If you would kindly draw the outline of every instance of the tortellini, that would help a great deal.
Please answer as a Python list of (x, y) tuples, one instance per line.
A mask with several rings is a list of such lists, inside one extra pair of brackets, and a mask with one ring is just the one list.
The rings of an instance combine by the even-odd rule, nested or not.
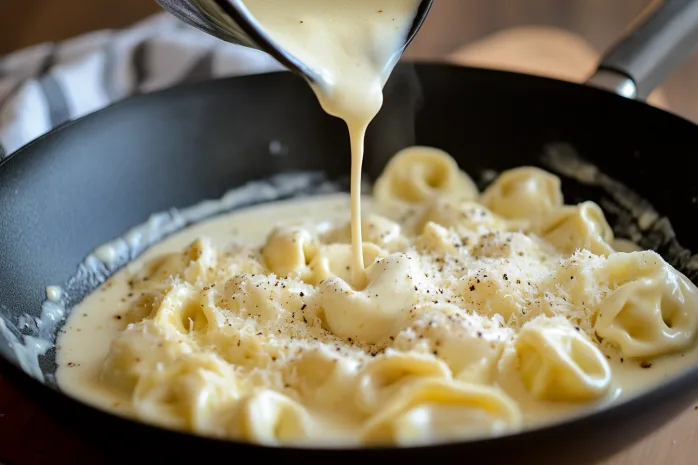
[(476, 244), (471, 247), (471, 253), (479, 257), (496, 258), (514, 258), (528, 255), (534, 258), (542, 258), (544, 255), (540, 244), (533, 238), (519, 232), (503, 232), (495, 231), (480, 236)]
[[(340, 279), (354, 287), (358, 286), (362, 283), (357, 283), (353, 281), (352, 264), (352, 252), (351, 245), (347, 244), (333, 244), (322, 246), (318, 251), (313, 260), (309, 265), (307, 274), (303, 277), (305, 281), (316, 285), (325, 280), (335, 277)], [(377, 245), (367, 242), (362, 243), (364, 265), (368, 267), (378, 259), (388, 254)]]
[(536, 399), (556, 401), (588, 401), (602, 396), (608, 391), (611, 380), (611, 369), (604, 355), (583, 333), (576, 329), (565, 319), (561, 317), (550, 318), (546, 317), (538, 317), (523, 326), (516, 339), (515, 346), (519, 359), (521, 376), (528, 390)]
[(543, 300), (544, 312), (549, 315), (565, 315), (570, 322), (581, 327), (585, 332), (592, 332), (592, 325), (600, 303), (605, 294), (607, 286), (603, 283), (600, 274), (606, 262), (606, 257), (595, 255), (587, 250), (579, 250), (569, 257), (560, 261), (553, 266), (550, 275), (543, 282), (541, 288), (545, 291)]
[(606, 220), (603, 212), (599, 206), (592, 202), (585, 202), (573, 207), (564, 207), (552, 213), (545, 222), (542, 232), (544, 239), (566, 253), (572, 253), (578, 249), (586, 249), (597, 255), (608, 255), (614, 251), (609, 244), (614, 240), (613, 232)]
[(640, 246), (633, 242), (627, 239), (619, 238), (615, 238), (611, 245), (612, 249), (617, 252), (623, 252), (627, 253), (634, 252), (638, 252), (644, 250)]
[(535, 167), (523, 167), (504, 171), (496, 179), (483, 193), (481, 199), (482, 203), (493, 212), (507, 219), (520, 220), (526, 220), (534, 225), (539, 223), (549, 213), (562, 206), (563, 200), (560, 180), (557, 176)]
[(669, 265), (656, 252), (644, 251), (645, 252), (615, 253), (610, 255), (603, 270), (612, 290), (601, 303), (594, 328), (598, 336), (618, 346), (624, 355), (631, 357), (652, 357), (685, 349), (694, 342), (698, 323), (698, 288), (684, 276)]
[(426, 210), (421, 222), (422, 229), (427, 223), (432, 222), (447, 228), (452, 228), (459, 232), (486, 232), (502, 230), (506, 230), (511, 227), (515, 227), (515, 223), (511, 224), (504, 219), (493, 213), (481, 204), (473, 200), (459, 200), (438, 198)]
[(215, 280), (215, 275), (210, 271), (216, 269), (218, 259), (216, 251), (208, 238), (194, 240), (182, 253), (168, 254), (154, 259), (144, 267), (143, 277), (135, 282), (142, 287), (153, 287), (148, 282), (162, 283), (160, 287), (167, 287), (172, 278), (177, 278), (193, 284)]
[(359, 376), (359, 383), (356, 401), (360, 408), (370, 413), (375, 413), (393, 397), (403, 386), (417, 378), (433, 377), (438, 378), (451, 379), (451, 373), (447, 365), (441, 361), (432, 357), (421, 355), (411, 355), (395, 353), (370, 362)]
[(180, 333), (186, 334), (195, 331), (205, 330), (211, 322), (215, 327), (222, 319), (221, 315), (213, 309), (207, 300), (200, 292), (190, 285), (183, 284), (174, 286), (165, 296), (153, 314), (153, 319), (160, 327), (173, 328)]
[(185, 341), (175, 344), (163, 344), (162, 340), (170, 340), (172, 331), (155, 323), (153, 320), (148, 319), (133, 325), (112, 342), (109, 352), (101, 368), (100, 378), (114, 388), (126, 393), (132, 393), (140, 378), (152, 371), (157, 363), (169, 364), (186, 354), (192, 353), (195, 349), (193, 345)]
[[(266, 264), (272, 272), (281, 277), (299, 278), (310, 284), (315, 285), (331, 277), (337, 277), (355, 286), (360, 283), (354, 283), (352, 279), (354, 275), (352, 271), (352, 249), (350, 243), (340, 243), (320, 244), (316, 243), (307, 231), (299, 228), (278, 228), (271, 233), (262, 249), (262, 255)], [(368, 266), (378, 258), (386, 256), (387, 252), (377, 245), (370, 242), (363, 242), (363, 257), (365, 266)]]
[(415, 242), (415, 246), (418, 250), (447, 255), (458, 255), (463, 246), (461, 238), (455, 232), (437, 224), (429, 221), (424, 227), (421, 235), (416, 238)]
[(119, 332), (99, 366), (88, 367), (101, 383), (127, 407), (121, 410), (139, 419), (204, 435), (273, 446), (309, 446), (414, 445), (508, 434), (540, 420), (539, 413), (562, 416), (588, 406), (602, 405), (632, 387), (623, 374), (652, 365), (659, 371), (664, 364), (648, 359), (691, 349), (698, 330), (698, 288), (654, 252), (629, 252), (637, 247), (615, 237), (600, 207), (592, 202), (564, 206), (559, 177), (532, 166), (505, 171), (480, 195), (473, 182), (443, 150), (414, 146), (394, 156), (377, 182), (361, 222), (363, 270), (354, 269), (357, 263), (345, 212), (336, 210), (348, 200), (342, 192), (329, 199), (306, 199), (287, 211), (284, 203), (273, 206), (258, 220), (267, 237), (237, 227), (255, 220), (250, 210), (236, 220), (235, 242), (227, 246), (201, 236), (179, 252), (163, 254), (129, 270), (128, 294), (117, 300), (105, 326)]
[(406, 383), (393, 397), (391, 401), (368, 422), (363, 434), (364, 441), (370, 444), (390, 444), (405, 445), (484, 436), (496, 436), (519, 426), (522, 420), (519, 408), (505, 393), (496, 388), (437, 378), (419, 378), (410, 383)]
[(305, 353), (293, 363), (293, 369), (286, 379), (298, 388), (299, 392), (307, 403), (312, 404), (323, 410), (338, 412), (351, 415), (355, 409), (348, 399), (352, 398), (354, 392), (357, 392), (357, 379), (360, 363), (345, 356), (338, 355), (324, 348), (318, 348)]
[(416, 268), (412, 258), (404, 254), (393, 254), (372, 264), (367, 269), (368, 284), (363, 290), (354, 290), (344, 280), (333, 278), (323, 281), (319, 286), (319, 301), (323, 310), (325, 323), (331, 332), (340, 337), (370, 344), (377, 343), (395, 333), (408, 318), (410, 308), (418, 302), (419, 288), (422, 284), (423, 276)]
[(305, 313), (309, 314), (315, 310), (315, 306), (306, 304), (307, 299), (314, 291), (313, 287), (302, 283), (293, 283), (286, 279), (269, 278), (259, 274), (253, 275), (239, 275), (226, 282), (222, 290), (222, 294), (217, 302), (219, 306), (243, 315), (253, 315), (265, 322), (272, 322), (277, 320), (282, 314), (287, 313), (289, 308), (294, 309), (306, 305)]
[(143, 420), (153, 418), (173, 426), (181, 426), (180, 421), (189, 428), (215, 433), (215, 429), (211, 431), (206, 430), (216, 426), (212, 418), (218, 409), (226, 405), (234, 405), (239, 392), (238, 379), (232, 367), (213, 355), (191, 353), (178, 358), (167, 365), (159, 364), (141, 376), (134, 390), (134, 404)]
[[(392, 253), (402, 251), (407, 245), (407, 239), (403, 234), (401, 225), (381, 215), (370, 213), (362, 218), (361, 224), (363, 241), (369, 243), (373, 244)], [(351, 229), (350, 224), (339, 228), (334, 229), (327, 233), (323, 239), (327, 243), (333, 244), (340, 243), (351, 243)]]
[(306, 230), (299, 228), (276, 228), (270, 235), (267, 240), (261, 251), (265, 263), (269, 270), (280, 277), (297, 276), (305, 271), (307, 267), (315, 255), (317, 250), (310, 235)]
[(423, 202), (439, 196), (448, 196), (469, 199), (477, 198), (478, 189), (468, 175), (461, 171), (453, 158), (441, 150), (429, 147), (409, 147), (397, 153), (389, 162), (375, 184), (373, 194), (381, 202), (399, 201), (410, 204)]
[(412, 323), (395, 338), (394, 347), (407, 351), (431, 355), (436, 354), (447, 366), (455, 379), (482, 384), (492, 383), (493, 372), (503, 349), (513, 336), (512, 330), (504, 327), (486, 317), (466, 312), (452, 304), (444, 303), (442, 304), (424, 304), (419, 310)]
[(529, 305), (529, 302), (537, 296), (538, 289), (531, 285), (530, 276), (542, 275), (545, 267), (538, 264), (531, 264), (525, 267), (513, 265), (509, 259), (494, 259), (485, 262), (494, 269), (490, 271), (480, 269), (471, 271), (465, 276), (459, 280), (458, 287), (467, 308), (482, 314), (491, 316), (497, 314), (502, 316), (505, 321), (522, 314)]
[(288, 444), (298, 444), (306, 441), (308, 437), (312, 436), (313, 422), (311, 416), (303, 406), (284, 395), (268, 389), (264, 389), (245, 398), (238, 405), (228, 428), (233, 437), (259, 444), (274, 446)]

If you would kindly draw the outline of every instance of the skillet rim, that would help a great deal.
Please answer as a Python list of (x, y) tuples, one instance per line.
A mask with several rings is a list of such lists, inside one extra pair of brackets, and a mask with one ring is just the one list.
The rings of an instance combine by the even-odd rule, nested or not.
[[(451, 69), (473, 73), (478, 73), (502, 76), (506, 79), (512, 79), (537, 81), (574, 88), (576, 92), (590, 92), (600, 95), (606, 95), (617, 102), (624, 101), (631, 105), (638, 105), (646, 111), (659, 112), (682, 123), (698, 129), (698, 122), (693, 122), (685, 117), (667, 110), (649, 104), (645, 101), (627, 98), (607, 90), (583, 83), (579, 83), (548, 77), (513, 71), (491, 68), (484, 68), (426, 59), (400, 61), (396, 67), (413, 67), (417, 69), (439, 68), (444, 69)], [(95, 111), (63, 123), (19, 147), (0, 161), (0, 169), (11, 159), (46, 138), (51, 137), (69, 127), (93, 116), (109, 110), (114, 107), (118, 107), (129, 104), (132, 100), (141, 100), (160, 96), (169, 93), (190, 92), (192, 88), (200, 87), (212, 82), (231, 82), (256, 78), (260, 76), (274, 76), (291, 75), (297, 78), (295, 74), (286, 70), (276, 70), (244, 75), (218, 77), (201, 81), (183, 83), (146, 93), (130, 95), (120, 100), (111, 103)]]
[[(686, 391), (688, 386), (698, 384), (698, 362), (683, 372), (655, 385), (630, 398), (615, 402), (600, 408), (588, 409), (582, 413), (540, 426), (498, 436), (424, 445), (400, 447), (388, 446), (307, 448), (268, 446), (198, 435), (143, 422), (106, 411), (73, 397), (34, 378), (0, 353), (0, 375), (9, 381), (16, 390), (20, 386), (27, 387), (19, 392), (49, 416), (55, 415), (45, 405), (52, 399), (61, 402), (69, 402), (72, 406), (113, 423), (118, 422), (131, 428), (147, 431), (153, 434), (168, 435), (173, 439), (205, 441), (218, 447), (246, 448), (250, 450), (313, 454), (351, 454), (353, 459), (357, 456), (377, 453), (388, 454), (396, 452), (426, 452), (437, 449), (441, 452), (454, 451), (470, 447), (490, 447), (516, 441), (527, 441), (557, 433), (587, 428), (592, 425), (608, 424), (615, 416), (626, 417), (633, 416), (633, 412), (642, 411), (644, 406), (664, 403), (664, 410), (668, 412), (672, 394)], [(606, 95), (605, 99), (615, 102), (614, 112), (619, 105), (635, 105), (647, 114), (654, 112), (676, 121), (670, 124), (688, 125), (698, 132), (698, 125), (684, 117), (641, 101), (629, 99), (605, 90), (584, 84), (512, 71), (459, 65), (452, 63), (423, 60), (403, 60), (398, 66), (412, 66), (417, 70), (437, 69), (494, 76), (505, 79), (537, 81), (544, 86), (556, 85), (569, 88), (571, 92), (589, 92)], [(133, 95), (112, 103), (96, 111), (67, 122), (28, 142), (0, 161), (0, 170), (32, 147), (54, 137), (62, 131), (113, 108), (150, 98), (159, 98), (164, 95), (191, 95), (198, 89), (218, 80), (220, 86), (242, 80), (258, 79), (260, 75), (275, 79), (286, 74), (298, 78), (288, 71), (283, 70), (244, 75), (224, 77), (181, 84), (144, 94)], [(678, 406), (672, 404), (671, 413), (652, 426), (653, 431), (675, 418), (680, 410)], [(621, 99), (627, 103), (620, 104)]]

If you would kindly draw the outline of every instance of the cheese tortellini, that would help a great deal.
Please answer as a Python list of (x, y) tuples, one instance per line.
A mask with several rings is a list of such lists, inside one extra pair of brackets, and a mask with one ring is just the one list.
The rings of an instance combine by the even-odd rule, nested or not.
[(428, 355), (437, 354), (439, 358), (448, 368), (455, 379), (480, 384), (491, 384), (497, 362), (508, 341), (513, 337), (513, 331), (483, 316), (466, 312), (452, 304), (444, 303), (439, 304), (427, 303), (422, 306), (414, 317), (412, 323), (395, 338), (393, 347), (412, 353)]
[(312, 419), (308, 412), (301, 405), (289, 398), (275, 391), (265, 389), (250, 395), (240, 401), (227, 429), (234, 437), (251, 442), (270, 446), (299, 443), (303, 443), (311, 435)]
[(412, 204), (442, 196), (469, 199), (477, 198), (478, 190), (471, 178), (459, 169), (454, 159), (450, 157), (447, 153), (435, 148), (427, 147), (409, 147), (397, 153), (389, 162), (383, 174), (376, 182), (374, 189), (374, 195), (380, 201), (384, 202), (397, 201)]
[(505, 171), (483, 192), (481, 200), (483, 204), (496, 214), (508, 219), (530, 221), (533, 225), (537, 224), (548, 214), (563, 206), (563, 198), (560, 179), (552, 174), (535, 167), (522, 167)]
[(215, 415), (220, 408), (234, 404), (240, 391), (239, 383), (234, 368), (216, 356), (211, 354), (191, 353), (176, 359), (166, 365), (160, 364), (141, 376), (133, 391), (134, 405), (140, 418), (147, 420), (152, 419), (169, 425), (189, 428), (215, 434), (217, 425)]
[(307, 218), (286, 212), (284, 204), (260, 220), (266, 235), (250, 234), (248, 240), (227, 244), (200, 237), (182, 250), (164, 254), (125, 274), (129, 295), (119, 296), (118, 332), (100, 366), (91, 368), (105, 387), (128, 401), (129, 414), (141, 420), (202, 434), (271, 446), (364, 445), (412, 445), (507, 434), (530, 425), (541, 411), (557, 412), (550, 417), (570, 414), (586, 405), (598, 405), (635, 386), (615, 374), (662, 362), (662, 357), (692, 348), (698, 328), (698, 289), (683, 275), (652, 251), (625, 252), (614, 249), (620, 246), (599, 205), (589, 202), (565, 206), (559, 177), (535, 167), (506, 170), (481, 193), (450, 156), (437, 148), (411, 147), (395, 155), (378, 180), (361, 222), (364, 269), (356, 271), (348, 219), (333, 219), (323, 199), (308, 200)]
[(523, 326), (516, 339), (515, 346), (518, 355), (522, 377), (529, 391), (537, 398), (545, 400), (563, 400), (586, 401), (603, 396), (609, 388), (611, 377), (611, 370), (603, 353), (582, 333), (574, 328), (566, 319), (559, 317), (553, 318), (539, 317)]
[(437, 442), (482, 436), (496, 436), (516, 428), (521, 422), (521, 414), (517, 405), (503, 392), (496, 388), (456, 381), (452, 381), (436, 378), (421, 378), (405, 384), (366, 426), (363, 435), (367, 443), (393, 443), (397, 445), (406, 445)]
[(623, 354), (629, 357), (652, 357), (688, 348), (694, 342), (698, 323), (698, 316), (696, 312), (698, 305), (698, 296), (695, 286), (684, 276), (668, 264), (654, 251), (611, 254), (606, 263), (603, 272), (612, 290), (601, 303), (595, 325), (596, 333), (602, 338), (618, 346)]
[(281, 277), (296, 276), (302, 275), (308, 268), (308, 266), (317, 253), (317, 248), (310, 234), (305, 230), (298, 228), (276, 228), (270, 235), (261, 251), (265, 264), (270, 271)]
[(418, 299), (419, 289), (424, 280), (415, 265), (416, 260), (406, 254), (395, 254), (373, 263), (367, 268), (368, 284), (363, 290), (353, 290), (345, 280), (334, 278), (323, 281), (319, 287), (319, 302), (323, 310), (325, 322), (330, 331), (340, 337), (370, 344), (375, 344), (397, 332), (409, 315), (408, 309)]
[(495, 214), (479, 203), (471, 200), (466, 201), (440, 198), (438, 198), (426, 210), (422, 223), (421, 230), (430, 222), (465, 233), (474, 231), (479, 232), (489, 232), (495, 230), (506, 230), (510, 228), (516, 228), (516, 223), (509, 222)]
[(436, 358), (422, 355), (398, 353), (370, 362), (359, 376), (359, 386), (357, 391), (356, 402), (359, 407), (370, 414), (378, 411), (407, 383), (419, 378), (438, 378), (451, 379), (451, 372), (446, 364)]
[[(403, 234), (403, 229), (400, 224), (385, 217), (372, 213), (368, 213), (362, 218), (361, 225), (363, 241), (369, 243), (374, 244), (384, 250), (391, 252), (396, 252), (405, 248), (407, 244), (407, 240)], [(351, 244), (351, 225), (347, 224), (333, 229), (326, 234), (323, 240), (328, 243), (334, 244), (338, 243), (343, 244)]]
[[(332, 244), (321, 247), (313, 260), (309, 265), (309, 272), (305, 280), (312, 284), (318, 284), (330, 278), (336, 277), (349, 284), (353, 287), (361, 285), (352, 281), (352, 254), (351, 245), (347, 244)], [(365, 241), (362, 245), (364, 264), (369, 266), (378, 259), (387, 256), (386, 252), (376, 245)]]
[(563, 207), (552, 213), (545, 222), (542, 233), (545, 240), (561, 250), (572, 254), (579, 249), (585, 249), (597, 255), (607, 255), (614, 252), (610, 245), (614, 239), (613, 231), (608, 224), (600, 207), (592, 202), (586, 202), (573, 207)]

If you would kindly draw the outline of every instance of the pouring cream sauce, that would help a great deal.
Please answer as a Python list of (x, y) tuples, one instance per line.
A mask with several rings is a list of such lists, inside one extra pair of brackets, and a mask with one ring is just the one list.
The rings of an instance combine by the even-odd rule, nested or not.
[[(622, 254), (600, 209), (594, 204), (564, 205), (558, 177), (530, 167), (503, 172), (482, 195), (450, 156), (432, 148), (409, 149), (394, 157), (378, 181), (364, 221), (359, 207), (364, 133), (382, 105), (382, 89), (399, 55), (419, 2), (410, 0), (376, 1), (247, 0), (246, 5), (277, 43), (323, 75), (323, 82), (311, 84), (325, 110), (347, 122), (352, 150), (351, 220), (348, 234), (341, 221), (347, 200), (342, 196), (274, 204), (205, 222), (162, 242), (124, 269), (74, 309), (57, 343), (58, 381), (64, 392), (116, 413), (191, 432), (270, 445), (392, 444), (402, 445), (505, 434), (597, 408), (662, 381), (696, 360), (697, 288), (654, 253)], [(664, 323), (651, 303), (661, 304), (670, 299), (669, 323)], [(61, 298), (56, 288), (46, 294)], [(647, 299), (633, 299), (640, 290)]]
[(361, 174), (366, 130), (381, 108), (383, 100), (383, 88), (392, 70), (400, 57), (421, 0), (245, 0), (245, 6), (275, 42), (322, 77), (322, 82), (310, 83), (324, 110), (329, 114), (340, 118), (347, 123), (351, 144), (351, 182), (352, 250), (353, 254), (352, 283), (361, 288), (366, 280), (364, 261), (361, 249), (362, 240), (360, 224), (361, 212)]

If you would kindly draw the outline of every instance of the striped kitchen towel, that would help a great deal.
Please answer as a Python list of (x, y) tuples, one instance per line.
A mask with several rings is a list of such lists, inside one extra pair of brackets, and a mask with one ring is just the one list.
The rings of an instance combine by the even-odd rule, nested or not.
[(169, 14), (161, 13), (147, 19), (128, 29), (117, 31), (98, 31), (59, 43), (43, 44), (13, 53), (0, 59), (0, 160), (32, 140), (65, 123), (88, 114), (130, 96), (162, 89), (177, 84), (219, 77), (268, 72), (284, 69), (275, 60), (263, 52), (223, 42), (181, 22)]

